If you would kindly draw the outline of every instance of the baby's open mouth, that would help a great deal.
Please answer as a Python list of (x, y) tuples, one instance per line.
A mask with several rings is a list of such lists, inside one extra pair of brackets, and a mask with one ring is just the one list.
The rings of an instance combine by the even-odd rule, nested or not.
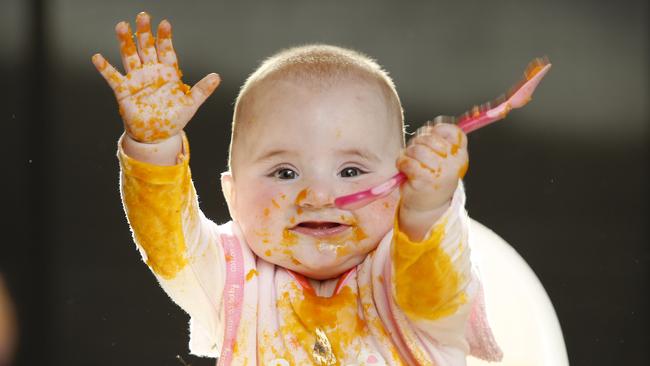
[(342, 233), (348, 229), (350, 225), (343, 224), (335, 222), (309, 221), (305, 221), (298, 224), (290, 229), (299, 233), (319, 238), (323, 238), (333, 236)]

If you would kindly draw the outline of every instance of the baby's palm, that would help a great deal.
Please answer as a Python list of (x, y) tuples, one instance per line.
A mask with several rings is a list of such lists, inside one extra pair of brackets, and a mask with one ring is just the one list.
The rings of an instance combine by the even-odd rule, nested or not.
[(210, 74), (200, 81), (191, 89), (181, 81), (181, 73), (178, 68), (176, 55), (171, 44), (171, 25), (166, 21), (161, 22), (158, 28), (158, 41), (151, 34), (149, 16), (145, 13), (140, 13), (137, 18), (137, 38), (139, 47), (137, 51), (128, 24), (121, 22), (115, 27), (120, 44), (122, 60), (128, 75), (123, 76), (99, 54), (93, 56), (93, 62), (115, 93), (127, 133), (136, 140), (143, 142), (156, 142), (177, 134), (190, 120), (198, 108), (219, 84), (219, 77), (215, 74)]

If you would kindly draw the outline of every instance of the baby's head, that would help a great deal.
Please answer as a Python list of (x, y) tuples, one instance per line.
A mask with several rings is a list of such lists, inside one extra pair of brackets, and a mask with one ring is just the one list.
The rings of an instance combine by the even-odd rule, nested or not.
[(229, 172), (222, 175), (222, 186), (231, 215), (241, 228), (250, 247), (260, 258), (315, 279), (332, 278), (360, 263), (391, 228), (399, 196), (397, 191), (362, 208), (350, 211), (336, 208), (334, 198), (379, 184), (397, 172), (395, 162), (404, 143), (402, 108), (393, 84), (385, 71), (370, 58), (354, 51), (326, 45), (311, 45), (285, 50), (265, 60), (243, 85), (235, 105), (229, 159)]

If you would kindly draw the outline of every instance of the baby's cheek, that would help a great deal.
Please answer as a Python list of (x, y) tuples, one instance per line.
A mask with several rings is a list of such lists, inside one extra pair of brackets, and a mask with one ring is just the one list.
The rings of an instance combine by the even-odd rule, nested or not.
[(250, 187), (247, 193), (247, 199), (242, 211), (244, 216), (248, 218), (253, 218), (260, 222), (265, 222), (277, 215), (278, 211), (286, 208), (286, 194), (276, 189), (266, 189), (262, 186), (257, 186), (255, 187)]
[(392, 228), (395, 212), (398, 203), (399, 195), (392, 195), (385, 198), (378, 200), (367, 206), (363, 209), (362, 217), (360, 217), (360, 221), (363, 222), (363, 228), (366, 232), (370, 240), (374, 244), (378, 243), (387, 232)]
[(383, 222), (385, 221), (392, 222), (394, 218), (395, 212), (399, 202), (400, 197), (399, 190), (395, 190), (388, 196), (384, 198), (377, 200), (371, 207), (373, 215), (375, 215), (375, 218)]

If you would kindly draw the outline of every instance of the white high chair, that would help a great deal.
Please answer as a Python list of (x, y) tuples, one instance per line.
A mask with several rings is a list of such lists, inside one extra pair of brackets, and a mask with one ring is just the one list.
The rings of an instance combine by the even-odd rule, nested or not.
[(523, 258), (506, 242), (491, 230), (472, 219), (470, 226), (470, 243), (472, 250), (472, 259), (478, 264), (483, 284), (488, 318), (496, 340), (503, 352), (503, 361), (498, 363), (490, 363), (471, 357), (467, 357), (467, 365), (472, 366), (488, 365), (549, 366), (569, 366), (568, 357), (560, 325), (550, 299), (539, 280)]

